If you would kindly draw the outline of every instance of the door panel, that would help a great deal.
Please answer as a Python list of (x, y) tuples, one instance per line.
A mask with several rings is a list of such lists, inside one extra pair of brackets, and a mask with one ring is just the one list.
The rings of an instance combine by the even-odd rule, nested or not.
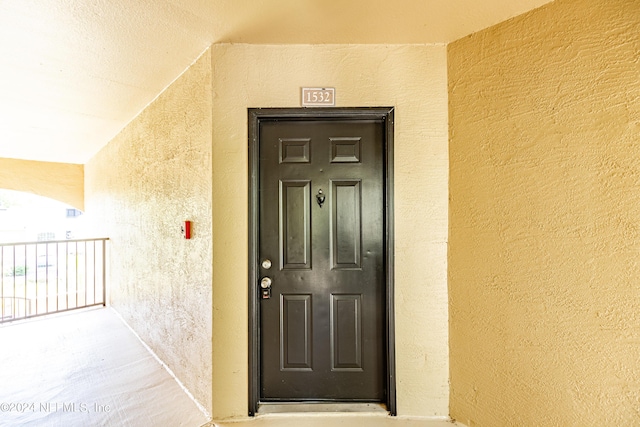
[(309, 148), (310, 140), (305, 138), (297, 139), (294, 138), (290, 139), (280, 139), (280, 163), (310, 163), (309, 154)]
[(310, 198), (310, 181), (296, 180), (292, 181), (280, 181), (279, 197), (280, 201), (280, 223), (279, 227), (281, 255), (280, 253), (281, 268), (285, 270), (296, 269), (311, 269), (311, 247), (310, 243), (311, 237)]
[(281, 317), (280, 321), (281, 331), (280, 343), (281, 347), (280, 351), (281, 359), (280, 367), (282, 371), (308, 371), (312, 369), (312, 363), (311, 359), (312, 349), (311, 345), (312, 341), (311, 320), (311, 295), (300, 294), (296, 295), (289, 295), (283, 294), (281, 297)]
[[(384, 217), (384, 158), (385, 128), (382, 120), (262, 120), (258, 129), (259, 151), (258, 209), (258, 276), (271, 278), (270, 298), (259, 298), (259, 399), (264, 402), (283, 401), (363, 401), (384, 402), (387, 396), (385, 242)], [(265, 269), (261, 261), (271, 260), (271, 267)]]
[(331, 146), (331, 163), (360, 163), (360, 145), (361, 139), (357, 137), (344, 137), (342, 138), (330, 138)]
[(331, 180), (331, 187), (331, 249), (332, 269), (361, 269), (361, 236), (362, 230), (361, 203), (360, 180), (340, 181)]
[(362, 295), (336, 295), (332, 295), (331, 318), (331, 322), (332, 368), (333, 371), (347, 371), (362, 372), (362, 367), (361, 305)]

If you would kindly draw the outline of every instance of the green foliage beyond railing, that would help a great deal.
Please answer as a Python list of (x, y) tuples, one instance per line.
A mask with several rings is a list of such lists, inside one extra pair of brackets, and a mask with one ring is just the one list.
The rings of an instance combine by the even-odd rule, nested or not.
[(18, 266), (10, 268), (10, 269), (6, 274), (5, 272), (5, 276), (26, 276), (27, 266), (22, 265), (24, 266)]
[(0, 319), (0, 323), (21, 319), (97, 305), (106, 305), (106, 242), (107, 238), (0, 244)]

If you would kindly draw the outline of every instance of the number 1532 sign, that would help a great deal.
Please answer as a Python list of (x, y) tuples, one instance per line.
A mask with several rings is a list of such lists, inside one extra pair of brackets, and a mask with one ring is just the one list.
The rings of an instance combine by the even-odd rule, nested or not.
[(335, 106), (335, 88), (302, 88), (302, 107), (308, 107)]

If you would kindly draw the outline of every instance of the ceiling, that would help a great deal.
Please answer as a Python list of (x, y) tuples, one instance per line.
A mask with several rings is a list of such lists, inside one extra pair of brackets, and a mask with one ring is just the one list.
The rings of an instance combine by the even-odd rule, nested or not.
[(545, 4), (551, 0), (161, 0), (0, 0), (0, 157), (73, 163), (85, 163), (195, 60), (212, 43), (295, 44), (418, 44), (447, 43)]

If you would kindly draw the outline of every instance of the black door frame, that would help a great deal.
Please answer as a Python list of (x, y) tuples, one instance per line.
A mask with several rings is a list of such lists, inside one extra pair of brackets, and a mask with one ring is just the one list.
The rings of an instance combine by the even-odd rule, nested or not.
[(320, 119), (365, 120), (379, 120), (383, 122), (385, 130), (384, 163), (384, 219), (385, 225), (384, 234), (386, 301), (385, 335), (386, 345), (386, 406), (391, 415), (396, 415), (395, 332), (394, 297), (394, 252), (393, 175), (394, 107), (365, 107), (363, 108), (319, 108), (315, 109), (295, 108), (257, 108), (248, 110), (249, 122), (249, 244), (249, 287), (249, 403), (248, 414), (253, 417), (257, 412), (260, 401), (260, 311), (258, 282), (259, 278), (258, 230), (259, 222), (259, 136), (260, 122), (266, 120), (309, 120)]

